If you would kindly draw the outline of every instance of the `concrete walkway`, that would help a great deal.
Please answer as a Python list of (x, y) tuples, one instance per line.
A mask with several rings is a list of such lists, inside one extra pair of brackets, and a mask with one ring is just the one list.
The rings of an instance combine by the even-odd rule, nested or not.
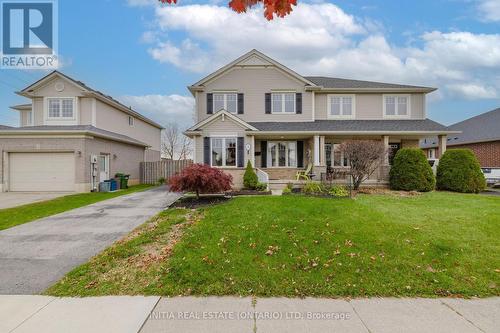
[(17, 206), (29, 204), (37, 202), (45, 201), (68, 195), (74, 194), (76, 193), (54, 192), (0, 192), (0, 209), (12, 208)]
[(178, 297), (172, 298), (119, 296), (79, 298), (58, 298), (38, 296), (0, 296), (0, 332), (56, 332), (128, 332), (132, 333), (171, 332), (202, 332), (206, 333), (225, 332), (257, 333), (262, 332), (362, 332), (497, 332), (500, 325), (500, 297), (474, 300), (450, 299), (408, 299), (380, 298), (345, 300), (325, 299), (250, 298), (224, 297)]
[(168, 206), (179, 197), (179, 194), (168, 192), (165, 186), (122, 196), (7, 229), (0, 232), (0, 294), (38, 294), (54, 283), (75, 267), (85, 262), (92, 257)]

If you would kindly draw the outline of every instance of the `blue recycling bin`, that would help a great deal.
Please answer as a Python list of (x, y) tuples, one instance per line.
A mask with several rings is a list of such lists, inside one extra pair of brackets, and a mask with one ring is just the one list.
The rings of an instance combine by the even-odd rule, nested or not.
[(115, 179), (111, 179), (109, 180), (110, 186), (110, 191), (117, 191), (118, 188), (117, 183)]

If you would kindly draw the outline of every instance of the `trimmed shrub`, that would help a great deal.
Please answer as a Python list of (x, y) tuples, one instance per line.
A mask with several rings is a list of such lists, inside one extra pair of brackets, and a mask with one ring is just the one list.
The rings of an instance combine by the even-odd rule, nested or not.
[(243, 183), (245, 188), (250, 189), (256, 189), (256, 188), (258, 184), (258, 178), (254, 170), (250, 161), (248, 161), (247, 164), (243, 179)]
[(349, 196), (349, 192), (346, 188), (345, 186), (338, 185), (334, 185), (328, 189), (328, 194), (332, 196), (339, 197), (345, 197)]
[(428, 162), (424, 153), (420, 148), (404, 148), (399, 150), (394, 158), (393, 164), (390, 170), (390, 187), (395, 190), (414, 191), (426, 192), (434, 190), (436, 182), (432, 169)]
[(258, 182), (255, 188), (255, 190), (260, 191), (266, 191), (268, 186), (266, 185), (268, 184), (264, 183)]
[(309, 181), (303, 186), (302, 191), (305, 194), (321, 194), (325, 192), (325, 188), (323, 184), (314, 182), (313, 181)]
[(445, 152), (441, 158), (437, 170), (437, 188), (440, 190), (446, 190), (467, 193), (477, 193), (485, 189), (486, 185), (486, 181), (476, 157), (470, 149), (450, 149)]
[(192, 164), (186, 168), (180, 173), (172, 177), (169, 182), (170, 187), (170, 191), (182, 192), (181, 191), (195, 192), (198, 200), (200, 193), (220, 193), (231, 189), (232, 181), (232, 176), (223, 172), (222, 170), (202, 164)]

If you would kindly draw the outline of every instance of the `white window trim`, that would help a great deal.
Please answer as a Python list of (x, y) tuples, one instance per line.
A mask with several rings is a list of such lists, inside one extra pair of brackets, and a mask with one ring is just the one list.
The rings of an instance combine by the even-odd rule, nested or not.
[(34, 124), (34, 113), (32, 109), (31, 111), (27, 111), (27, 121), (26, 126), (33, 126)]
[[(238, 139), (237, 135), (220, 135), (216, 134), (214, 135), (210, 135), (210, 163), (211, 167), (218, 168), (238, 168)], [(212, 149), (213, 145), (212, 140), (214, 139), (223, 139), (222, 156), (222, 162), (223, 162), (221, 166), (214, 165), (213, 162), (212, 155), (213, 157), (213, 151)], [(235, 159), (235, 165), (233, 166), (226, 166), (226, 139), (235, 139), (236, 146), (235, 147), (236, 158)]]
[(427, 158), (430, 159), (436, 159), (436, 149), (434, 148), (430, 148), (428, 151)]
[[(129, 127), (135, 127), (135, 119), (134, 117), (129, 115), (128, 118), (128, 123)], [(132, 120), (132, 124), (131, 125), (130, 120)]]
[[(411, 118), (411, 94), (383, 94), (382, 96), (383, 110), (383, 118), (388, 119), (407, 119)], [(395, 97), (396, 99), (395, 115), (387, 115), (386, 112), (386, 97)], [(397, 97), (407, 97), (407, 114), (405, 115), (398, 115), (398, 108)]]
[[(296, 91), (272, 91), (271, 94), (271, 114), (286, 115), (296, 114), (297, 113), (296, 104)], [(294, 96), (293, 100), (294, 104), (294, 108), (293, 112), (285, 112), (285, 100), (284, 95), (286, 94), (293, 94)], [(278, 112), (279, 111), (274, 111), (273, 95), (278, 95), (278, 94), (282, 95), (282, 102), (281, 100), (282, 106), (282, 111)]]
[[(79, 100), (75, 97), (52, 96), (48, 97), (44, 97), (43, 110), (44, 108), (44, 124), (47, 124), (74, 125), (78, 124), (79, 106), (78, 101)], [(49, 117), (49, 99), (69, 99), (73, 100), (73, 117)], [(62, 108), (61, 113), (62, 115)]]
[[(220, 111), (215, 109), (215, 96), (213, 95), (224, 95), (224, 105), (223, 110), (224, 110), (232, 114), (238, 114), (238, 92), (236, 91), (213, 91), (212, 94), (212, 108), (214, 113)], [(227, 109), (227, 96), (228, 94), (232, 94), (236, 95), (236, 108), (235, 112), (232, 112)]]
[[(277, 169), (297, 169), (298, 158), (297, 145), (297, 141), (293, 140), (269, 140), (267, 143), (267, 154), (266, 168)], [(272, 158), (270, 152), (269, 143), (275, 143), (276, 145), (280, 143), (286, 143), (287, 145), (286, 153), (285, 158), (288, 165), (289, 160), (288, 151), (288, 143), (290, 142), (295, 142), (295, 154), (296, 166), (272, 166)]]
[[(356, 95), (354, 94), (328, 94), (327, 97), (327, 118), (330, 119), (355, 119), (356, 115)], [(331, 97), (351, 97), (352, 101), (351, 110), (352, 115), (343, 115), (343, 102), (341, 102), (341, 114), (339, 115), (332, 115), (330, 114), (331, 108)]]

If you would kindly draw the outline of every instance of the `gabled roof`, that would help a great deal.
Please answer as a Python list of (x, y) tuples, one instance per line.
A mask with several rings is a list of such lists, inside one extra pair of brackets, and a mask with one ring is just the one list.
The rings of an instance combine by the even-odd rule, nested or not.
[(318, 86), (328, 89), (384, 89), (393, 90), (406, 89), (414, 91), (417, 90), (421, 90), (425, 92), (430, 92), (436, 90), (436, 88), (419, 86), (398, 84), (386, 83), (370, 81), (365, 81), (331, 77), (315, 76), (306, 76), (305, 78), (314, 83)]
[(0, 136), (5, 135), (12, 135), (23, 134), (32, 135), (36, 134), (41, 135), (74, 134), (87, 134), (112, 140), (131, 144), (144, 147), (149, 147), (149, 145), (145, 143), (128, 136), (105, 130), (89, 125), (58, 125), (54, 126), (37, 126), (15, 127), (6, 127), (4, 128), (0, 127)]
[[(471, 143), (495, 141), (500, 140), (500, 108), (498, 108), (493, 110), (454, 124), (449, 126), (450, 129), (457, 131), (461, 131), (462, 133), (450, 136), (447, 139), (447, 145), (451, 146)], [(421, 147), (425, 148), (437, 146), (437, 138), (429, 138), (421, 141)]]
[(29, 98), (33, 97), (32, 92), (39, 87), (43, 86), (45, 84), (56, 77), (62, 78), (68, 81), (80, 89), (82, 89), (82, 93), (95, 97), (100, 100), (117, 108), (124, 112), (144, 121), (158, 128), (163, 129), (161, 125), (135, 111), (130, 107), (126, 106), (112, 97), (90, 87), (81, 81), (76, 80), (70, 77), (59, 71), (55, 70), (40, 79), (27, 87), (16, 93)]
[[(248, 59), (255, 57), (262, 60), (263, 63), (271, 64), (272, 65), (307, 85), (314, 86), (315, 84), (299, 74), (287, 67), (283, 65), (259, 51), (255, 49), (251, 50), (233, 61), (207, 76), (203, 78), (194, 84), (188, 87), (188, 88), (192, 93), (197, 90), (201, 89), (204, 84), (209, 81), (223, 74), (233, 67), (244, 63)], [(264, 64), (249, 63), (246, 64), (250, 66), (261, 66)]]
[(209, 117), (199, 122), (190, 128), (185, 131), (186, 134), (190, 134), (194, 132), (198, 131), (204, 127), (217, 119), (223, 117), (221, 118), (227, 117), (238, 124), (243, 128), (250, 131), (257, 131), (257, 128), (254, 127), (240, 118), (233, 114), (225, 110), (221, 109), (221, 110), (215, 113)]

